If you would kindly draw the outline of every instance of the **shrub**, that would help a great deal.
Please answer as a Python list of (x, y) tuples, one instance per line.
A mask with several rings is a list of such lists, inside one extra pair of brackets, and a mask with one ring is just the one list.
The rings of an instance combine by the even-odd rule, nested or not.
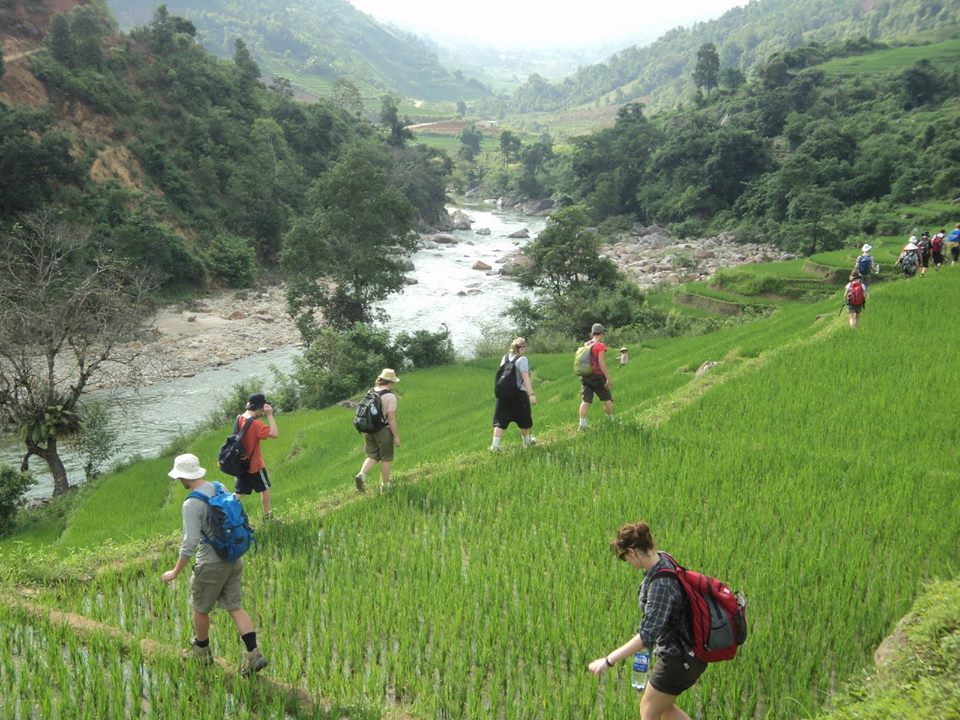
[(412, 334), (404, 332), (397, 336), (394, 343), (394, 351), (397, 357), (402, 357), (405, 366), (409, 365), (414, 368), (425, 368), (452, 363), (455, 359), (454, 347), (450, 335), (449, 329), (444, 323), (439, 331), (435, 332), (424, 330), (417, 330)]
[(110, 426), (108, 413), (102, 403), (94, 402), (83, 407), (81, 415), (82, 419), (82, 429), (69, 440), (83, 460), (83, 466), (86, 480), (90, 481), (99, 476), (105, 464), (122, 449), (122, 444), (118, 442), (117, 435)]
[(248, 239), (231, 234), (226, 233), (215, 236), (205, 254), (206, 264), (212, 276), (228, 287), (236, 288), (249, 287), (255, 282), (257, 277), (256, 250)]
[(21, 473), (8, 466), (0, 466), (0, 536), (4, 535), (12, 529), (14, 519), (23, 496), (32, 484), (33, 480), (29, 473)]

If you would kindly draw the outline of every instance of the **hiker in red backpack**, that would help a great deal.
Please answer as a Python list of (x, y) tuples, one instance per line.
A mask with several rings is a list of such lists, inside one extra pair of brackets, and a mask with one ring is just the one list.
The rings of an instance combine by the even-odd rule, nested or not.
[(944, 240), (943, 235), (938, 233), (934, 235), (933, 239), (931, 241), (931, 253), (935, 268), (938, 271), (944, 263)]
[(618, 558), (646, 572), (640, 588), (639, 601), (644, 615), (636, 635), (620, 647), (590, 663), (588, 669), (596, 675), (600, 675), (621, 660), (630, 658), (643, 649), (654, 650), (657, 659), (641, 701), (640, 712), (641, 720), (691, 720), (676, 704), (677, 697), (695, 684), (706, 668), (707, 663), (695, 657), (692, 648), (692, 631), (687, 613), (688, 603), (681, 585), (670, 574), (676, 575), (676, 566), (666, 554), (658, 551), (646, 522), (624, 525), (610, 546)]
[(866, 288), (861, 282), (859, 274), (854, 270), (850, 276), (850, 282), (846, 285), (844, 295), (844, 302), (848, 308), (849, 322), (850, 326), (854, 328), (858, 327), (860, 314), (863, 310), (865, 306), (866, 296)]

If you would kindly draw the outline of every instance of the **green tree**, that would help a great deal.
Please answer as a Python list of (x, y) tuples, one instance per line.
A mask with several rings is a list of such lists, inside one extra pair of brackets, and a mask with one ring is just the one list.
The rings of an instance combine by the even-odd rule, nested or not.
[(18, 472), (13, 468), (5, 465), (0, 465), (0, 538), (12, 529), (14, 519), (24, 495), (33, 483), (33, 479), (28, 473)]
[(505, 130), (500, 134), (499, 148), (504, 164), (517, 161), (522, 147), (522, 140), (511, 131)]
[(250, 90), (254, 87), (260, 84), (260, 70), (251, 53), (246, 43), (240, 38), (235, 38), (235, 49), (233, 60), (235, 66), (237, 70), (240, 87), (246, 90)]
[(473, 162), (480, 151), (483, 137), (482, 133), (474, 123), (460, 130), (459, 141), (458, 156), (468, 162)]
[(73, 36), (68, 19), (64, 14), (54, 14), (50, 21), (49, 32), (49, 43), (52, 56), (59, 62), (68, 67), (72, 67), (76, 59), (76, 49)]
[(333, 100), (337, 107), (353, 115), (359, 115), (363, 110), (362, 96), (356, 85), (346, 78), (337, 78), (332, 85)]
[(588, 288), (602, 288), (611, 286), (619, 279), (619, 273), (613, 261), (600, 255), (600, 244), (597, 235), (587, 230), (588, 218), (585, 208), (581, 206), (570, 206), (560, 210), (550, 217), (544, 230), (532, 241), (525, 246), (524, 253), (531, 263), (521, 271), (520, 278), (521, 285), (538, 290), (548, 296), (556, 298)]
[(33, 455), (45, 461), (53, 478), (55, 495), (63, 494), (70, 488), (67, 473), (60, 456), (59, 443), (80, 431), (83, 422), (80, 402), (90, 384), (102, 374), (105, 362), (115, 356), (118, 345), (141, 327), (148, 307), (143, 277), (99, 246), (91, 235), (56, 218), (52, 211), (23, 217), (23, 221), (0, 235), (0, 381), (0, 424), (17, 429), (27, 448), (20, 468), (26, 472)]
[(315, 313), (320, 310), (327, 325), (340, 328), (372, 320), (377, 314), (373, 305), (403, 287), (403, 261), (415, 247), (416, 239), (412, 231), (412, 206), (389, 180), (389, 157), (374, 144), (354, 144), (345, 151), (337, 164), (315, 182), (308, 191), (309, 212), (295, 222), (284, 238), (280, 262), (289, 276), (287, 295), (289, 309), (307, 343), (317, 336), (320, 326)]
[(746, 83), (746, 78), (744, 74), (739, 68), (733, 67), (725, 67), (720, 70), (719, 79), (719, 85), (729, 92), (733, 93)]
[(0, 43), (0, 79), (2, 79), (5, 74), (6, 70), (5, 64), (4, 53), (2, 43)]
[(396, 147), (403, 147), (407, 140), (413, 139), (413, 132), (406, 126), (410, 123), (406, 117), (400, 118), (398, 107), (398, 98), (389, 95), (381, 97), (381, 108), (380, 117), (381, 123), (388, 131), (387, 144)]
[(460, 118), (464, 118), (467, 113), (467, 105), (462, 99), (457, 101), (456, 108), (457, 113)]
[(103, 13), (96, 5), (84, 5), (76, 8), (70, 13), (70, 26), (76, 49), (76, 60), (80, 65), (99, 70), (104, 64), (103, 41), (112, 31), (110, 18)]
[(715, 45), (709, 42), (702, 45), (697, 54), (697, 60), (694, 72), (694, 80), (696, 87), (704, 89), (708, 98), (713, 89), (717, 87), (719, 78), (720, 62), (718, 53)]

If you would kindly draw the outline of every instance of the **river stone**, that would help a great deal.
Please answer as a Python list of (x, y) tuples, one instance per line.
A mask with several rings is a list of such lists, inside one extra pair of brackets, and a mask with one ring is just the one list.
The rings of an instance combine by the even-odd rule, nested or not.
[(418, 284), (418, 280), (409, 276), (404, 276), (403, 281), (405, 285), (414, 285)]
[(248, 316), (244, 312), (239, 310), (235, 310), (226, 318), (229, 320), (243, 320)]
[(452, 218), (454, 229), (461, 230), (469, 230), (473, 222), (467, 215), (457, 208), (452, 214)]
[(530, 237), (528, 228), (523, 228), (512, 233), (507, 236), (508, 238), (513, 239), (521, 239)]
[(491, 229), (489, 228), (480, 228), (475, 231), (477, 235), (487, 236), (491, 234)]
[(458, 241), (453, 236), (447, 235), (438, 235), (433, 237), (433, 241), (438, 244), (447, 245), (453, 244), (457, 244)]
[(487, 271), (492, 269), (490, 265), (482, 261), (477, 260), (473, 265), (472, 269), (476, 270)]

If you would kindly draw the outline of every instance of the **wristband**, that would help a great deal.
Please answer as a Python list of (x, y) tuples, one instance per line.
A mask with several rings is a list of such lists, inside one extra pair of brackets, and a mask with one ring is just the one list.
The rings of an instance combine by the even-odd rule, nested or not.
[(604, 660), (605, 660), (607, 666), (609, 667), (613, 667), (613, 663), (610, 662), (609, 658), (605, 656)]

